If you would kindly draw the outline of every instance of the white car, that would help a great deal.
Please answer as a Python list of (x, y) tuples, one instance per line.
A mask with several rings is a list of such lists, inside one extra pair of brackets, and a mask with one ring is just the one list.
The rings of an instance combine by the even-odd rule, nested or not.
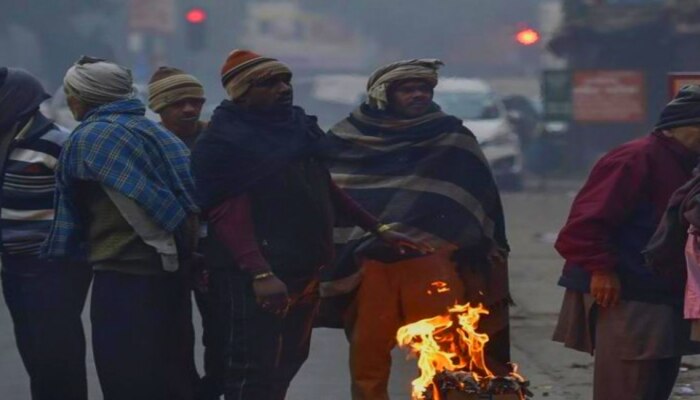
[(497, 181), (502, 188), (517, 190), (521, 189), (523, 182), (523, 156), (519, 138), (509, 119), (508, 113), (504, 105), (486, 82), (478, 79), (456, 78), (441, 78), (435, 90), (434, 101), (448, 114), (453, 115), (463, 120), (466, 127), (474, 133), (491, 167)]
[[(71, 131), (80, 124), (74, 118), (67, 104), (66, 97), (64, 91), (63, 86), (60, 86), (53, 96), (43, 104), (43, 109), (46, 113), (46, 116), (52, 119), (59, 125)], [(148, 94), (146, 85), (136, 84), (134, 86), (137, 97), (143, 101), (147, 107), (148, 102)], [(148, 108), (146, 108), (146, 117), (154, 121), (160, 121), (160, 117)]]

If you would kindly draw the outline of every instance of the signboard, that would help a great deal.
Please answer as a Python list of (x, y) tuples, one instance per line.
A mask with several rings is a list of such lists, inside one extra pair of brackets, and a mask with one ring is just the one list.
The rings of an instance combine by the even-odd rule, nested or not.
[(643, 73), (639, 71), (607, 70), (592, 70), (588, 71), (576, 71), (573, 75), (573, 116), (575, 121), (585, 123), (637, 123), (644, 122), (646, 118), (646, 92), (645, 77)]
[(668, 80), (669, 94), (669, 99), (673, 99), (683, 86), (687, 85), (692, 84), (700, 85), (700, 72), (695, 73), (673, 73), (669, 74)]
[(129, 26), (131, 31), (146, 32), (151, 32), (165, 34), (172, 34), (176, 28), (176, 11), (175, 0), (129, 0)]
[(543, 72), (542, 81), (542, 93), (544, 112), (544, 120), (554, 122), (566, 122), (572, 119), (573, 104), (572, 101), (572, 75), (570, 71), (566, 70), (547, 70)]

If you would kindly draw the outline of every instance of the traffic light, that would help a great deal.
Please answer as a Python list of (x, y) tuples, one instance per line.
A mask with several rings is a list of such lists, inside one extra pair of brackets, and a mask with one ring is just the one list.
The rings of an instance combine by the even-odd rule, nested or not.
[(527, 29), (522, 29), (516, 33), (515, 38), (518, 43), (524, 46), (531, 46), (537, 44), (540, 40), (540, 36), (539, 32), (531, 28), (525, 28)]
[(200, 51), (206, 47), (206, 21), (208, 16), (205, 10), (199, 7), (195, 7), (188, 10), (185, 15), (187, 26), (186, 36), (188, 48), (193, 51)]

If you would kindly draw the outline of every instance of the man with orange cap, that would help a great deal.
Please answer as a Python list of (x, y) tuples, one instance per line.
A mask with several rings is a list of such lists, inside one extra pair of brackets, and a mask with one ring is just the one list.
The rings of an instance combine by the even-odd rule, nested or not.
[(293, 106), (292, 73), (282, 62), (247, 51), (237, 50), (229, 54), (222, 69), (222, 83), (230, 97), (216, 109), (208, 127), (198, 141), (192, 156), (199, 201), (209, 221), (210, 243), (206, 256), (221, 263), (226, 272), (231, 333), (226, 352), (228, 368), (225, 386), (226, 399), (281, 400), (285, 397), (289, 384), (308, 356), (312, 324), (318, 305), (319, 272), (334, 259), (332, 231), (336, 213), (371, 232), (401, 251), (403, 245), (415, 245), (404, 236), (394, 232), (365, 211), (333, 184), (328, 171), (318, 159), (324, 135), (314, 117), (307, 115), (302, 108)]

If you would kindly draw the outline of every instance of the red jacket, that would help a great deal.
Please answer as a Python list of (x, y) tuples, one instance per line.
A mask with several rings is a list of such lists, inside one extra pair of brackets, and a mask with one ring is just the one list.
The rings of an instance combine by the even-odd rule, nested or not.
[(586, 183), (574, 201), (567, 223), (561, 231), (555, 247), (567, 262), (559, 284), (572, 289), (587, 292), (590, 284), (590, 273), (597, 270), (615, 270), (621, 278), (623, 289), (623, 298), (656, 302), (666, 302), (683, 294), (678, 292), (678, 282), (672, 282), (653, 275), (644, 264), (642, 252), (655, 230), (673, 193), (692, 177), (692, 171), (697, 163), (697, 156), (674, 139), (670, 138), (659, 132), (625, 144), (613, 150), (602, 158), (594, 167)]

